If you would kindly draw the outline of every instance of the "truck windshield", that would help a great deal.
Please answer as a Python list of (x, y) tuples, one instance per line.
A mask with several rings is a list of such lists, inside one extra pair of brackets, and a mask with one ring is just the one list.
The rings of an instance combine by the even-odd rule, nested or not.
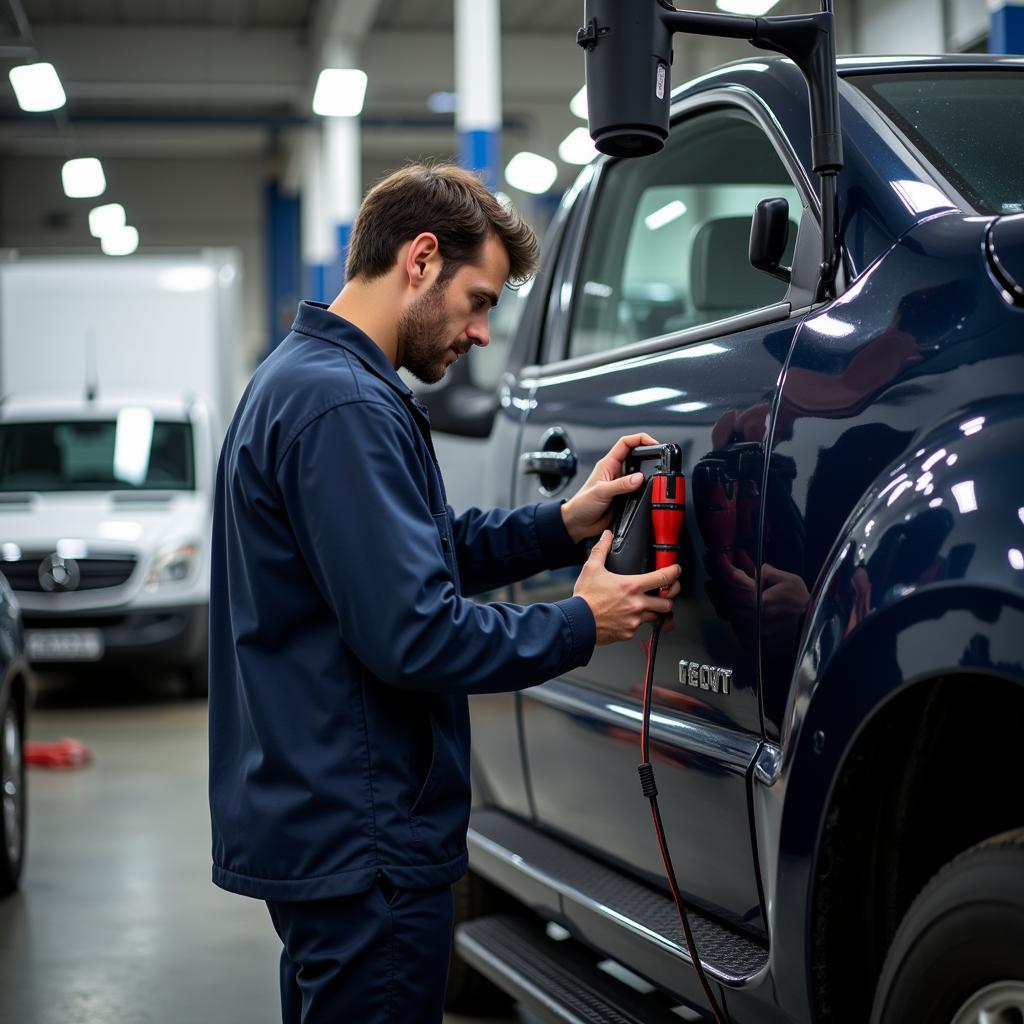
[(195, 487), (192, 429), (189, 423), (155, 421), (147, 409), (122, 409), (116, 419), (43, 421), (0, 424), (0, 492), (32, 491), (43, 492), (134, 490), (192, 491)]
[(861, 89), (909, 141), (980, 213), (1001, 215), (1024, 211), (1024, 134), (1011, 126), (1024, 124), (1024, 70), (954, 70), (937, 68), (921, 71), (848, 76), (845, 81)]

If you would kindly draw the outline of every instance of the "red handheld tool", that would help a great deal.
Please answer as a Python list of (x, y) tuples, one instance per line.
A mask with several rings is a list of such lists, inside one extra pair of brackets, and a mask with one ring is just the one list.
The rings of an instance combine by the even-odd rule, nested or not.
[[(679, 557), (680, 538), (684, 520), (685, 498), (685, 478), (681, 471), (670, 471), (656, 473), (652, 478), (652, 497), (651, 510), (655, 569), (660, 569), (676, 563)], [(667, 595), (668, 588), (662, 588), (660, 593), (663, 597)]]

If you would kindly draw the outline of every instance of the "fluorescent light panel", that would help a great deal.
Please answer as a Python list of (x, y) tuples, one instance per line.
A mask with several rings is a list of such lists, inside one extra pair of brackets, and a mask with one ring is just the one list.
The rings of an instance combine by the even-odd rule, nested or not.
[(573, 97), (569, 104), (571, 113), (575, 116), (583, 120), (588, 120), (588, 105), (586, 85), (584, 85)]
[(684, 215), (687, 211), (687, 206), (681, 200), (676, 200), (653, 212), (645, 218), (645, 223), (649, 230), (654, 231), (663, 227)]
[(558, 150), (558, 155), (563, 162), (576, 165), (583, 165), (587, 164), (596, 157), (598, 152), (591, 138), (587, 128), (581, 126), (572, 130), (560, 144)]
[(126, 223), (126, 215), (124, 207), (117, 203), (100, 205), (90, 210), (88, 218), (90, 233), (98, 239), (113, 231), (123, 228)]
[(320, 72), (315, 89), (312, 103), (313, 111), (320, 116), (355, 117), (359, 115), (363, 108), (368, 79), (366, 73), (361, 70), (355, 69), (325, 68)]
[(716, 6), (721, 10), (729, 13), (750, 16), (762, 16), (776, 6), (778, 0), (716, 0)]
[(112, 256), (124, 256), (133, 254), (139, 245), (139, 234), (135, 227), (128, 225), (104, 235), (101, 239), (101, 248), (104, 254)]
[(509, 185), (522, 191), (534, 194), (543, 194), (553, 186), (557, 178), (558, 170), (554, 162), (536, 153), (524, 151), (515, 155), (509, 162), (505, 170), (505, 178)]
[(69, 198), (92, 198), (100, 195), (105, 191), (106, 185), (105, 176), (100, 161), (92, 157), (67, 160), (62, 167), (62, 182), (65, 193)]
[(9, 73), (9, 78), (18, 103), (21, 109), (28, 112), (37, 112), (54, 110), (64, 106), (67, 98), (54, 66), (46, 61), (12, 68)]

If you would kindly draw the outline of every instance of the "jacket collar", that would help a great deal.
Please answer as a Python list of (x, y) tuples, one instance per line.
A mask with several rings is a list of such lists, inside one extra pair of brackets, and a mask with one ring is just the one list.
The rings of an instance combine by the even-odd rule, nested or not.
[(379, 346), (366, 334), (352, 323), (329, 311), (327, 304), (303, 299), (300, 303), (292, 328), (293, 332), (317, 338), (339, 346), (354, 355), (373, 373), (405, 397), (412, 398), (413, 392), (401, 379)]

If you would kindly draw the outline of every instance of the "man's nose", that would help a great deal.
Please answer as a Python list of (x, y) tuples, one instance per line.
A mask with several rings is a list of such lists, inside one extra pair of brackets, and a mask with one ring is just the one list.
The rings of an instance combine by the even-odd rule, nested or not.
[(486, 320), (483, 324), (477, 323), (470, 324), (466, 332), (468, 338), (476, 345), (482, 347), (486, 347), (490, 339), (489, 323)]

